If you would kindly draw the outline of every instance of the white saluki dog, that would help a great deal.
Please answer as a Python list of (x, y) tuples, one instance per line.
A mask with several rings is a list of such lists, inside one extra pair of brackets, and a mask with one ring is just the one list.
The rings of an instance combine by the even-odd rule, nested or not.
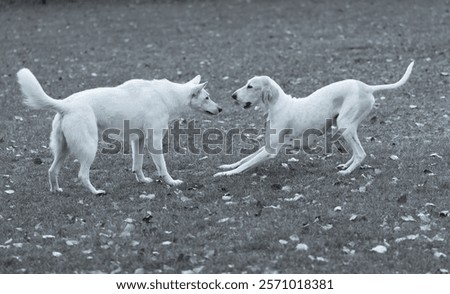
[(30, 70), (23, 68), (17, 74), (18, 80), (27, 105), (35, 109), (49, 109), (57, 112), (53, 122), (53, 126), (50, 138), (50, 146), (54, 155), (54, 160), (49, 170), (50, 191), (55, 192), (61, 192), (58, 182), (58, 174), (68, 153), (72, 154), (78, 159), (80, 166), (78, 176), (84, 186), (88, 188), (93, 194), (105, 194), (104, 190), (97, 190), (90, 182), (89, 171), (96, 154), (99, 136), (106, 130), (111, 129), (119, 130), (123, 135), (125, 121), (129, 123), (129, 128), (143, 130), (141, 135), (133, 134), (130, 138), (133, 162), (132, 169), (138, 181), (147, 183), (153, 181), (144, 175), (142, 168), (144, 154), (143, 149), (148, 140), (158, 152), (150, 153), (159, 174), (168, 185), (178, 185), (183, 181), (173, 179), (168, 173), (162, 150), (162, 141), (170, 121), (179, 117), (185, 110), (192, 109), (214, 115), (223, 110), (209, 98), (208, 92), (204, 88), (207, 82), (200, 84), (200, 75), (186, 83), (176, 83), (165, 80), (142, 80), (138, 79), (130, 80), (116, 87), (97, 88), (78, 92), (62, 100), (53, 99), (46, 94), (37, 80)]
[(408, 79), (411, 73), (414, 62), (411, 62), (402, 78), (396, 83), (384, 85), (368, 85), (360, 81), (350, 79), (333, 83), (318, 90), (305, 98), (296, 99), (286, 94), (277, 83), (267, 76), (258, 76), (249, 80), (247, 84), (233, 93), (232, 98), (247, 109), (257, 102), (262, 101), (268, 114), (267, 120), (270, 125), (270, 133), (266, 129), (265, 145), (256, 152), (233, 164), (222, 165), (218, 168), (231, 170), (217, 173), (213, 176), (225, 176), (237, 174), (245, 171), (275, 157), (281, 148), (287, 144), (292, 144), (294, 138), (299, 138), (305, 131), (313, 129), (323, 129), (327, 119), (336, 119), (336, 125), (342, 132), (342, 136), (349, 145), (353, 153), (351, 158), (347, 163), (338, 165), (340, 175), (345, 175), (350, 173), (361, 164), (366, 155), (357, 136), (357, 130), (360, 123), (370, 112), (374, 104), (373, 92), (383, 90), (394, 89), (403, 85)]

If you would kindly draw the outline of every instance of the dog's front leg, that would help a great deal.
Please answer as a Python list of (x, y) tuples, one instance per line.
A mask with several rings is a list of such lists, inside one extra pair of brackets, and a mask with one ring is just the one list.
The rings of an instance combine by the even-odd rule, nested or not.
[(180, 180), (174, 180), (170, 175), (167, 170), (167, 169), (164, 157), (163, 146), (162, 142), (164, 134), (163, 132), (153, 135), (153, 147), (150, 151), (153, 161), (156, 166), (158, 173), (165, 183), (171, 186), (175, 186), (179, 185), (184, 182)]
[(228, 176), (240, 173), (257, 166), (258, 165), (270, 159), (271, 159), (275, 158), (282, 146), (282, 144), (278, 144), (280, 145), (275, 147), (268, 147), (266, 146), (261, 149), (263, 150), (258, 151), (251, 159), (245, 162), (238, 167), (234, 169), (229, 171), (221, 172), (215, 174), (214, 177), (223, 176)]
[(263, 151), (265, 147), (263, 146), (257, 151), (240, 160), (239, 161), (232, 164), (225, 164), (218, 167), (221, 169), (233, 169), (252, 159), (255, 156)]
[(132, 153), (133, 162), (132, 171), (135, 175), (138, 182), (145, 183), (149, 183), (153, 181), (151, 178), (147, 177), (144, 176), (143, 169), (144, 147), (145, 139), (143, 138), (138, 138), (136, 139), (131, 141)]
[(154, 154), (152, 153), (151, 155), (154, 162), (158, 170), (158, 173), (165, 183), (171, 186), (175, 186), (179, 185), (183, 183), (183, 181), (173, 179), (168, 172), (167, 169), (163, 154)]
[(248, 157), (250, 159), (244, 162), (236, 168), (229, 171), (216, 173), (213, 177), (223, 176), (227, 176), (237, 174), (243, 172), (256, 166), (268, 160), (276, 157), (280, 150), (285, 144), (286, 140), (286, 136), (291, 129), (287, 129), (282, 127), (276, 127), (274, 126), (270, 128), (270, 134), (266, 133), (265, 140), (265, 146), (263, 147), (254, 154)]

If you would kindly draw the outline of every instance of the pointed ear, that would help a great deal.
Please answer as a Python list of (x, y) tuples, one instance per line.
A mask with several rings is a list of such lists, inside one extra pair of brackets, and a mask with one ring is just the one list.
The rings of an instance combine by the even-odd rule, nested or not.
[(194, 86), (192, 90), (192, 96), (197, 96), (206, 85), (209, 82), (205, 82)]
[(201, 79), (201, 77), (202, 76), (198, 75), (191, 80), (186, 83), (188, 83), (199, 84)]

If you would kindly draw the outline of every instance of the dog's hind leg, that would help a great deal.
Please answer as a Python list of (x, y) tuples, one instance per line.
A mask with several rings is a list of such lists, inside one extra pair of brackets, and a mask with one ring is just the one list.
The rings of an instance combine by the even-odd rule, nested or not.
[(50, 138), (50, 147), (54, 155), (54, 159), (52, 164), (48, 172), (49, 177), (50, 189), (51, 192), (63, 192), (62, 188), (59, 187), (58, 178), (59, 173), (62, 166), (67, 155), (68, 151), (67, 144), (64, 136), (61, 129), (61, 116), (58, 112), (55, 117), (53, 121), (53, 126)]
[[(350, 173), (360, 165), (366, 156), (366, 154), (358, 138), (356, 128), (351, 128), (353, 129), (347, 129), (343, 134), (344, 139), (348, 142), (353, 152), (353, 154), (350, 165), (345, 169), (338, 172), (341, 175), (346, 175)], [(346, 165), (348, 164), (347, 162)]]
[(98, 190), (91, 184), (90, 179), (89, 173), (90, 171), (90, 167), (94, 159), (95, 155), (95, 153), (94, 152), (94, 156), (86, 155), (85, 156), (81, 161), (80, 159), (80, 169), (78, 175), (78, 177), (83, 185), (91, 191), (91, 193), (98, 195), (106, 194), (107, 193), (103, 190)]
[(351, 104), (339, 115), (336, 121), (337, 126), (342, 133), (342, 136), (349, 145), (352, 150), (353, 154), (350, 160), (342, 166), (344, 169), (339, 171), (338, 174), (342, 175), (346, 175), (350, 173), (358, 167), (366, 157), (366, 154), (359, 140), (357, 133), (357, 129), (361, 122), (370, 112), (374, 103), (374, 99), (372, 95), (362, 95), (348, 100), (350, 101), (359, 101), (359, 104)]
[(138, 182), (147, 183), (149, 183), (153, 181), (150, 177), (145, 177), (143, 171), (142, 166), (143, 168), (144, 151), (144, 147), (145, 139), (143, 138), (135, 138), (137, 139), (131, 141), (132, 152), (133, 162), (132, 170), (135, 175)]
[(62, 123), (62, 127), (67, 143), (72, 154), (78, 159), (80, 166), (78, 177), (83, 185), (91, 191), (91, 193), (98, 195), (105, 194), (107, 193), (102, 190), (97, 190), (91, 183), (89, 174), (91, 165), (95, 158), (98, 142), (98, 136), (96, 120), (94, 114), (85, 108), (78, 113), (73, 113), (64, 117)]
[(342, 136), (349, 145), (353, 153), (351, 159), (341, 167), (345, 169), (339, 171), (338, 174), (342, 175), (346, 175), (350, 173), (358, 167), (366, 157), (366, 154), (359, 140), (357, 133), (357, 129), (360, 123), (365, 116), (370, 112), (370, 108), (365, 111), (360, 112), (353, 120), (347, 116), (343, 115), (341, 121), (338, 116), (338, 121), (337, 121), (339, 129), (343, 131)]

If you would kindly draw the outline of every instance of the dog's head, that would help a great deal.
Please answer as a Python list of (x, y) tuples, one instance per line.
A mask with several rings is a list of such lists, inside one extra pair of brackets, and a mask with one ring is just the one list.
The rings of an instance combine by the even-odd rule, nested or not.
[(261, 101), (265, 105), (266, 109), (270, 104), (275, 102), (275, 101), (278, 96), (278, 89), (274, 85), (275, 82), (267, 76), (256, 76), (249, 80), (246, 85), (242, 87), (237, 90), (232, 94), (232, 98), (245, 109), (247, 109)]
[(190, 88), (190, 95), (189, 99), (190, 99), (189, 105), (192, 109), (212, 115), (216, 115), (222, 111), (222, 108), (217, 105), (214, 101), (210, 99), (209, 94), (204, 88), (208, 82), (200, 83), (201, 77), (202, 76), (198, 75), (196, 77), (187, 83)]

